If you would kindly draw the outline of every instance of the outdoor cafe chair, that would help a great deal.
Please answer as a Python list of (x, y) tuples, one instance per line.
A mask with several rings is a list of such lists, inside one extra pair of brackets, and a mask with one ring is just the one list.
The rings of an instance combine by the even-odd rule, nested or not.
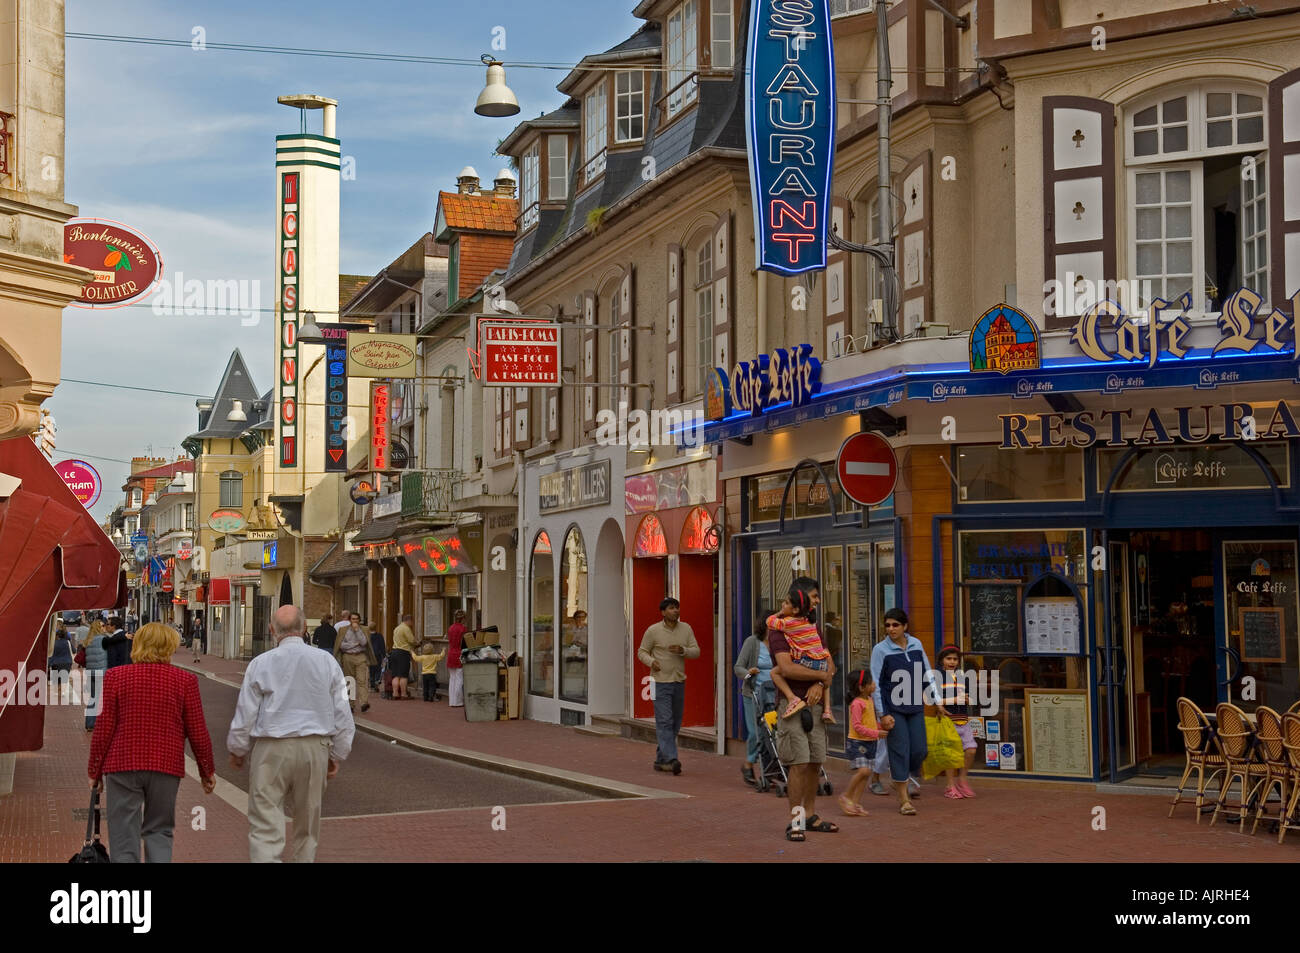
[[(1214, 737), (1220, 753), (1226, 764), (1225, 776), (1210, 824), (1214, 825), (1221, 811), (1235, 808), (1239, 813), (1239, 831), (1244, 833), (1244, 824), (1249, 808), (1252, 793), (1261, 781), (1267, 777), (1267, 769), (1259, 757), (1255, 731), (1243, 710), (1229, 703), (1221, 703), (1216, 708), (1217, 726)], [(1235, 778), (1241, 781), (1241, 795), (1235, 805), (1228, 802), (1228, 792)]]
[[(1215, 777), (1226, 770), (1226, 763), (1215, 747), (1213, 741), (1214, 733), (1206, 716), (1196, 704), (1186, 697), (1179, 697), (1176, 704), (1179, 721), (1178, 728), (1182, 735), (1186, 754), (1186, 765), (1168, 816), (1172, 817), (1177, 806), (1181, 803), (1195, 803), (1196, 823), (1199, 824), (1207, 786)], [(1194, 798), (1182, 798), (1182, 793), (1193, 770), (1198, 774)], [(1221, 780), (1221, 790), (1225, 782)], [(1206, 777), (1207, 769), (1211, 773)]]
[(1282, 815), (1279, 833), (1279, 845), (1283, 842), (1287, 830), (1293, 829), (1300, 830), (1300, 818), (1297, 818), (1297, 803), (1300, 799), (1300, 713), (1288, 712), (1282, 718), (1283, 745), (1287, 755), (1289, 771), (1290, 795)]
[[(1257, 785), (1251, 797), (1257, 799), (1255, 819), (1252, 828), (1252, 836), (1256, 831), (1261, 819), (1266, 815), (1280, 823), (1285, 814), (1285, 809), (1290, 792), (1290, 765), (1283, 740), (1282, 717), (1274, 710), (1266, 706), (1259, 706), (1256, 711), (1256, 728), (1257, 750), (1265, 769), (1265, 776)], [(1267, 812), (1268, 798), (1275, 786), (1278, 790), (1279, 798), (1277, 816)]]

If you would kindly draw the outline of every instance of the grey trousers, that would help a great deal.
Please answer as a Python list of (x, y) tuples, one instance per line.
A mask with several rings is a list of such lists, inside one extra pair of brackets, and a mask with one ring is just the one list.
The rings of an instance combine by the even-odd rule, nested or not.
[(115, 863), (137, 863), (141, 861), (141, 842), (143, 837), (145, 863), (170, 863), (172, 856), (175, 803), (181, 778), (172, 775), (150, 771), (131, 771), (104, 774), (111, 861)]

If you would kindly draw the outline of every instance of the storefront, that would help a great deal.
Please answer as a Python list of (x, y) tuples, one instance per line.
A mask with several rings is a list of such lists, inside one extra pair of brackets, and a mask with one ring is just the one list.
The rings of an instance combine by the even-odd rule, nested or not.
[(587, 724), (592, 714), (623, 713), (627, 704), (625, 654), (628, 631), (624, 601), (622, 503), (612, 489), (623, 486), (625, 449), (597, 447), (525, 466), (523, 488), (525, 522), (520, 533), (521, 558), (526, 559), (524, 656), (526, 689), (524, 716), (535, 720), (565, 724)]
[(717, 499), (717, 464), (711, 455), (695, 461), (629, 475), (624, 481), (625, 533), (631, 593), (631, 625), (627, 655), (631, 661), (633, 694), (630, 707), (634, 718), (654, 719), (653, 700), (648, 686), (652, 676), (636, 654), (644, 630), (663, 619), (659, 607), (665, 595), (681, 601), (681, 619), (692, 626), (701, 656), (686, 662), (687, 687), (682, 726), (713, 728), (716, 718), (715, 675), (719, 651), (716, 629), (720, 577), (718, 555), (723, 522)]
[[(1285, 709), (1300, 697), (1297, 580), (1300, 509), (1300, 401), (1287, 401), (1298, 380), (1288, 320), (1277, 312), (1238, 324), (1185, 316), (1151, 325), (1109, 315), (1103, 328), (1086, 314), (1074, 332), (1043, 334), (1014, 309), (1000, 307), (976, 323), (974, 336), (910, 342), (826, 363), (821, 387), (804, 404), (733, 413), (707, 427), (710, 440), (723, 443), (721, 477), (746, 506), (744, 530), (731, 539), (730, 570), (736, 578), (731, 637), (734, 654), (755, 618), (776, 603), (793, 574), (822, 580), (823, 634), (841, 667), (859, 663), (879, 638), (880, 613), (898, 603), (931, 656), (950, 641), (962, 647), (969, 692), (980, 704), (978, 768), (1005, 774), (1107, 781), (1180, 772), (1183, 763), (1175, 700), (1184, 695), (1208, 711), (1221, 701)], [(860, 429), (891, 430), (900, 470), (892, 505), (872, 510), (864, 527), (835, 487), (833, 467), (791, 469), (802, 458), (826, 464), (843, 437)], [(831, 617), (846, 619), (843, 636)], [(778, 486), (788, 499), (782, 515)]]

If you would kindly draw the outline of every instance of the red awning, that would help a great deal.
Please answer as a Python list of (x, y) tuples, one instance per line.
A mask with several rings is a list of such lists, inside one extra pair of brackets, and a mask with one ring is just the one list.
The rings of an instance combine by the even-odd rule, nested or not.
[[(24, 663), (26, 672), (44, 672), (46, 665), (45, 625), (51, 612), (58, 610), (125, 608), (127, 590), (119, 551), (28, 436), (0, 441), (0, 473), (22, 480), (20, 486), (0, 502), (0, 620), (0, 668), (16, 672)], [(16, 704), (12, 694), (0, 698), (0, 753), (41, 749), (43, 742), (44, 707), (35, 705)]]

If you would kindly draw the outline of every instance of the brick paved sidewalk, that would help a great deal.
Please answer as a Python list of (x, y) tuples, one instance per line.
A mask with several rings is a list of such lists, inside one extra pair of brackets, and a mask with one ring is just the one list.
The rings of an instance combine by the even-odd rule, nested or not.
[[(571, 772), (673, 795), (508, 807), (504, 831), (495, 829), (490, 809), (440, 810), (437, 804), (412, 804), (411, 813), (323, 820), (319, 861), (627, 861), (672, 860), (753, 861), (780, 859), (852, 861), (888, 856), (900, 860), (1155, 862), (1297, 861), (1300, 836), (1281, 846), (1269, 835), (1242, 836), (1233, 824), (1195, 825), (1189, 806), (1168, 820), (1168, 798), (1095, 791), (1091, 785), (1052, 785), (1009, 781), (976, 784), (978, 798), (949, 802), (935, 783), (927, 784), (915, 818), (898, 815), (892, 798), (868, 797), (869, 818), (843, 818), (832, 798), (820, 800), (824, 815), (842, 827), (840, 835), (808, 834), (808, 843), (788, 843), (781, 837), (788, 815), (784, 800), (755, 793), (739, 781), (739, 759), (682, 749), (684, 775), (677, 777), (652, 771), (653, 746), (628, 740), (579, 734), (571, 728), (526, 721), (470, 723), (444, 703), (395, 702), (372, 696), (372, 708), (357, 723), (368, 731)], [(84, 828), (71, 820), (72, 807), (84, 807), (87, 737), (79, 728), (79, 711), (58, 708), (50, 711), (44, 752), (19, 755), (14, 796), (0, 800), (0, 860), (64, 860), (79, 847)], [(178, 796), (176, 861), (242, 861), (247, 858), (245, 820), (240, 810), (214, 796), (204, 797), (195, 781), (186, 779)], [(206, 656), (198, 666), (182, 651), (176, 664), (237, 684), (246, 665)], [(207, 831), (192, 831), (186, 821), (194, 804), (207, 808)], [(1105, 808), (1106, 831), (1093, 830), (1095, 807)], [(837, 792), (847, 783), (846, 771), (831, 770)], [(220, 737), (229, 726), (212, 724), (209, 731)]]

